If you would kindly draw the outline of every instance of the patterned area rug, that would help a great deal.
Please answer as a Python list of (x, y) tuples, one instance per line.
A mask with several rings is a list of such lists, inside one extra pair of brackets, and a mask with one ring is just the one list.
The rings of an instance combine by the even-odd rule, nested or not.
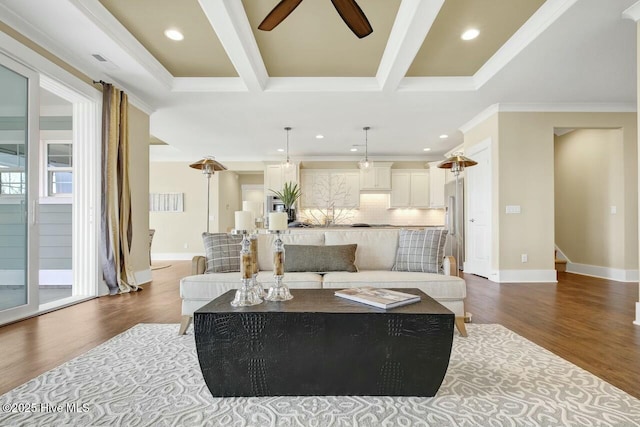
[(0, 426), (195, 426), (210, 425), (235, 426), (552, 426), (640, 426), (640, 401), (499, 325), (468, 325), (469, 338), (462, 338), (456, 333), (450, 365), (443, 384), (435, 398), (350, 397), (307, 397), (213, 398), (203, 381), (196, 354), (193, 334), (177, 337), (178, 325), (140, 324), (83, 355), (46, 373), (0, 397)]

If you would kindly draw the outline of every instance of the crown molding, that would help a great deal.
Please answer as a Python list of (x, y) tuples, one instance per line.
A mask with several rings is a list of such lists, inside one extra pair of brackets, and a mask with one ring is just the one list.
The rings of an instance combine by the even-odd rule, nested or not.
[(626, 19), (630, 19), (636, 22), (640, 21), (640, 0), (622, 12), (622, 17)]
[[(2, 21), (14, 30), (31, 41), (74, 68), (87, 76), (99, 76), (100, 79), (105, 75), (96, 67), (92, 66), (86, 67), (87, 63), (67, 49), (63, 46), (56, 43), (37, 28), (14, 12), (5, 5), (0, 2), (0, 16), (2, 16)], [(46, 59), (39, 54), (11, 37), (7, 35), (11, 41), (2, 44), (2, 46), (9, 45), (13, 46), (12, 50), (15, 50), (15, 43), (23, 46), (39, 58)], [(0, 34), (6, 34), (1, 32)]]
[(170, 89), (172, 85), (172, 81), (173, 77), (159, 61), (114, 17), (98, 0), (67, 0), (72, 4), (86, 17), (90, 20), (126, 53), (146, 70), (152, 78), (156, 79), (165, 89)]
[(402, 0), (378, 68), (376, 76), (380, 87), (383, 91), (395, 91), (407, 72), (424, 41), (445, 0), (432, 0), (428, 1), (416, 0)]
[(492, 104), (458, 129), (464, 134), (486, 120), (493, 115), (500, 112), (537, 112), (542, 113), (546, 112), (559, 113), (633, 113), (637, 111), (636, 103), (548, 103), (532, 103), (522, 104), (515, 103), (511, 104)]
[(553, 23), (578, 0), (547, 0), (507, 42), (502, 45), (496, 52), (474, 75), (475, 89), (479, 89), (492, 78)]
[(493, 115), (499, 112), (499, 104), (492, 104), (469, 121), (463, 125), (458, 128), (464, 134), (486, 120)]
[(636, 103), (510, 103), (502, 104), (497, 104), (499, 112), (586, 112), (609, 113), (615, 113), (636, 112)]

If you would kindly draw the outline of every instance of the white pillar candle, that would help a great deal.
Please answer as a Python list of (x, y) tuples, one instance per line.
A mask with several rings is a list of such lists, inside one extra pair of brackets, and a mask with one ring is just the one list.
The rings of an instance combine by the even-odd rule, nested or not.
[(253, 216), (252, 212), (244, 211), (235, 211), (235, 230), (252, 230), (255, 228), (254, 223)]
[(284, 212), (273, 212), (269, 214), (269, 230), (286, 230), (288, 227), (288, 214)]

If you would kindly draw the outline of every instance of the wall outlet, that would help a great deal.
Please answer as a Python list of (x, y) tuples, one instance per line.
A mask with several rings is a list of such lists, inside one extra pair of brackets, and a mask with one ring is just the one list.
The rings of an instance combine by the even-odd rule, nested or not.
[(521, 254), (521, 262), (524, 263), (528, 262), (528, 254)]
[(617, 214), (617, 206), (611, 206), (610, 211), (611, 214)]

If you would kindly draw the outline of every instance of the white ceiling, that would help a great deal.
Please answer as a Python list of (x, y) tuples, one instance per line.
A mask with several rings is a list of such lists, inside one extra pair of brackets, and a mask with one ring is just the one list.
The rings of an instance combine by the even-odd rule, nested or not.
[[(322, 78), (268, 77), (240, 0), (198, 0), (240, 77), (216, 78), (175, 78), (96, 0), (0, 0), (0, 11), (3, 21), (93, 78), (111, 81), (127, 90), (136, 104), (151, 112), (151, 133), (170, 145), (151, 147), (152, 160), (194, 161), (205, 155), (214, 155), (221, 161), (279, 160), (284, 155), (275, 151), (285, 145), (284, 126), (291, 126), (290, 148), (293, 159), (317, 160), (332, 159), (358, 160), (360, 154), (348, 152), (351, 145), (364, 143), (363, 126), (369, 126), (369, 150), (372, 158), (415, 159), (437, 159), (463, 141), (459, 128), (493, 104), (513, 104), (511, 108), (589, 111), (636, 111), (636, 24), (622, 17), (622, 12), (637, 0), (548, 0), (516, 34), (472, 77), (404, 77), (444, 0), (403, 0), (375, 78)], [(90, 55), (98, 52), (112, 62), (105, 68)], [(320, 141), (314, 137), (319, 132), (326, 137)], [(448, 140), (439, 139), (440, 134), (449, 134)]]

